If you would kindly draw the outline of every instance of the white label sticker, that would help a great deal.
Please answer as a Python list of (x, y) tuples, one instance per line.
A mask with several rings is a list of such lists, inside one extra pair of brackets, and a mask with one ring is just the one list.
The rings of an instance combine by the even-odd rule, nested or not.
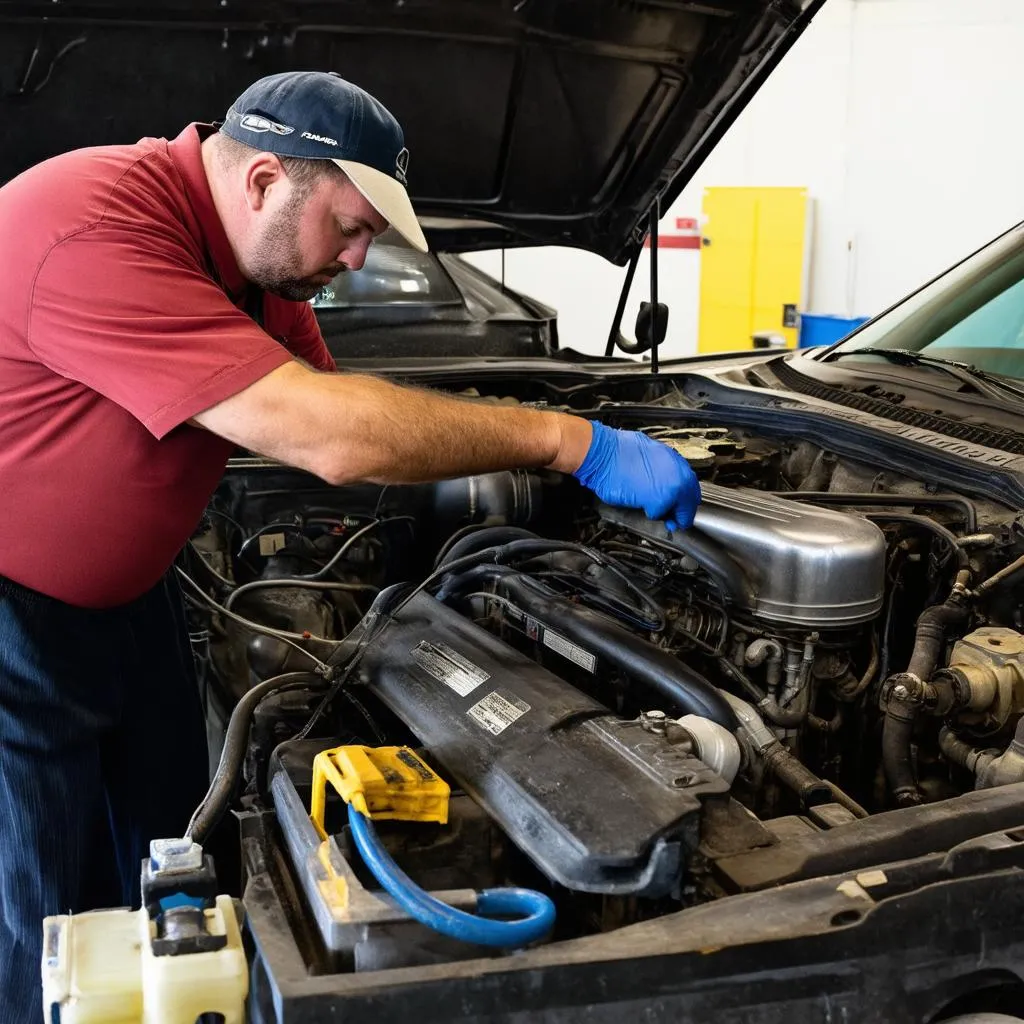
[(414, 661), (431, 676), (449, 687), (461, 696), (466, 696), (490, 678), (490, 674), (474, 664), (456, 651), (444, 644), (422, 641), (410, 652)]
[(470, 708), (466, 713), (491, 734), (498, 735), (514, 722), (531, 709), (530, 705), (513, 696), (506, 697), (494, 690)]
[(529, 639), (540, 642), (545, 646), (592, 674), (596, 673), (597, 659), (595, 655), (526, 613), (521, 609), (511, 603), (506, 606), (511, 618), (516, 621)]
[(593, 675), (596, 665), (596, 656), (576, 644), (567, 638), (545, 626), (543, 630), (543, 644)]

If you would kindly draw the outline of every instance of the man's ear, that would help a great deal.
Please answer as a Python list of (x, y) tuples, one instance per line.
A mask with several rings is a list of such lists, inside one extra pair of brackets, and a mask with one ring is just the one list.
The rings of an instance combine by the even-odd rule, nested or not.
[(277, 157), (270, 153), (259, 153), (246, 164), (243, 183), (246, 202), (250, 209), (255, 212), (262, 209), (267, 199), (268, 193), (274, 188), (281, 185), (286, 178), (283, 167)]

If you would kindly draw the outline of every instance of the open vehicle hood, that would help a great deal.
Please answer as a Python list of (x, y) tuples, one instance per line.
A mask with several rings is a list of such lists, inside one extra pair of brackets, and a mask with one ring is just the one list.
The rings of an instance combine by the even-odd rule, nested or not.
[(296, 68), (334, 68), (377, 95), (402, 120), (411, 154), (410, 183), (414, 201), (438, 248), (466, 249), (533, 244), (573, 244), (622, 263), (642, 244), (648, 211), (657, 198), (669, 204), (824, 0), (409, 0), (403, 3), (372, 3), (365, 0), (251, 0), (174, 0), (152, 5), (133, 0), (0, 0), (0, 181), (57, 152), (87, 145), (130, 142), (147, 135), (174, 135), (191, 120), (216, 120), (245, 85), (265, 74)]

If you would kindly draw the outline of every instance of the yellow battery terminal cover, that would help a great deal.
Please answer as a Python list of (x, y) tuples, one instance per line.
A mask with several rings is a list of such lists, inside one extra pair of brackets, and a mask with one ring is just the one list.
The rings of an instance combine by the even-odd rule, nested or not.
[(348, 745), (322, 751), (314, 758), (312, 795), (310, 816), (320, 835), (325, 839), (324, 822), (327, 784), (331, 785), (345, 801), (369, 818), (447, 823), (450, 787), (408, 747), (372, 747)]

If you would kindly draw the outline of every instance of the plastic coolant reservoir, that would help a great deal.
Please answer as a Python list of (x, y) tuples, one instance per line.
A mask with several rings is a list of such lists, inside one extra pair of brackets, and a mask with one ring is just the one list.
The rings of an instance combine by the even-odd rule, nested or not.
[[(217, 951), (174, 956), (154, 956), (151, 947), (153, 925), (145, 911), (113, 910), (44, 919), (44, 951), (42, 967), (44, 1020), (58, 1019), (63, 1024), (194, 1024), (203, 1013), (220, 1013), (225, 1024), (244, 1024), (244, 1007), (248, 989), (248, 970), (233, 902), (229, 896), (217, 896), (216, 906), (206, 911), (209, 932), (227, 936), (227, 946)], [(55, 1003), (59, 1010), (59, 1017), (51, 1012)]]

